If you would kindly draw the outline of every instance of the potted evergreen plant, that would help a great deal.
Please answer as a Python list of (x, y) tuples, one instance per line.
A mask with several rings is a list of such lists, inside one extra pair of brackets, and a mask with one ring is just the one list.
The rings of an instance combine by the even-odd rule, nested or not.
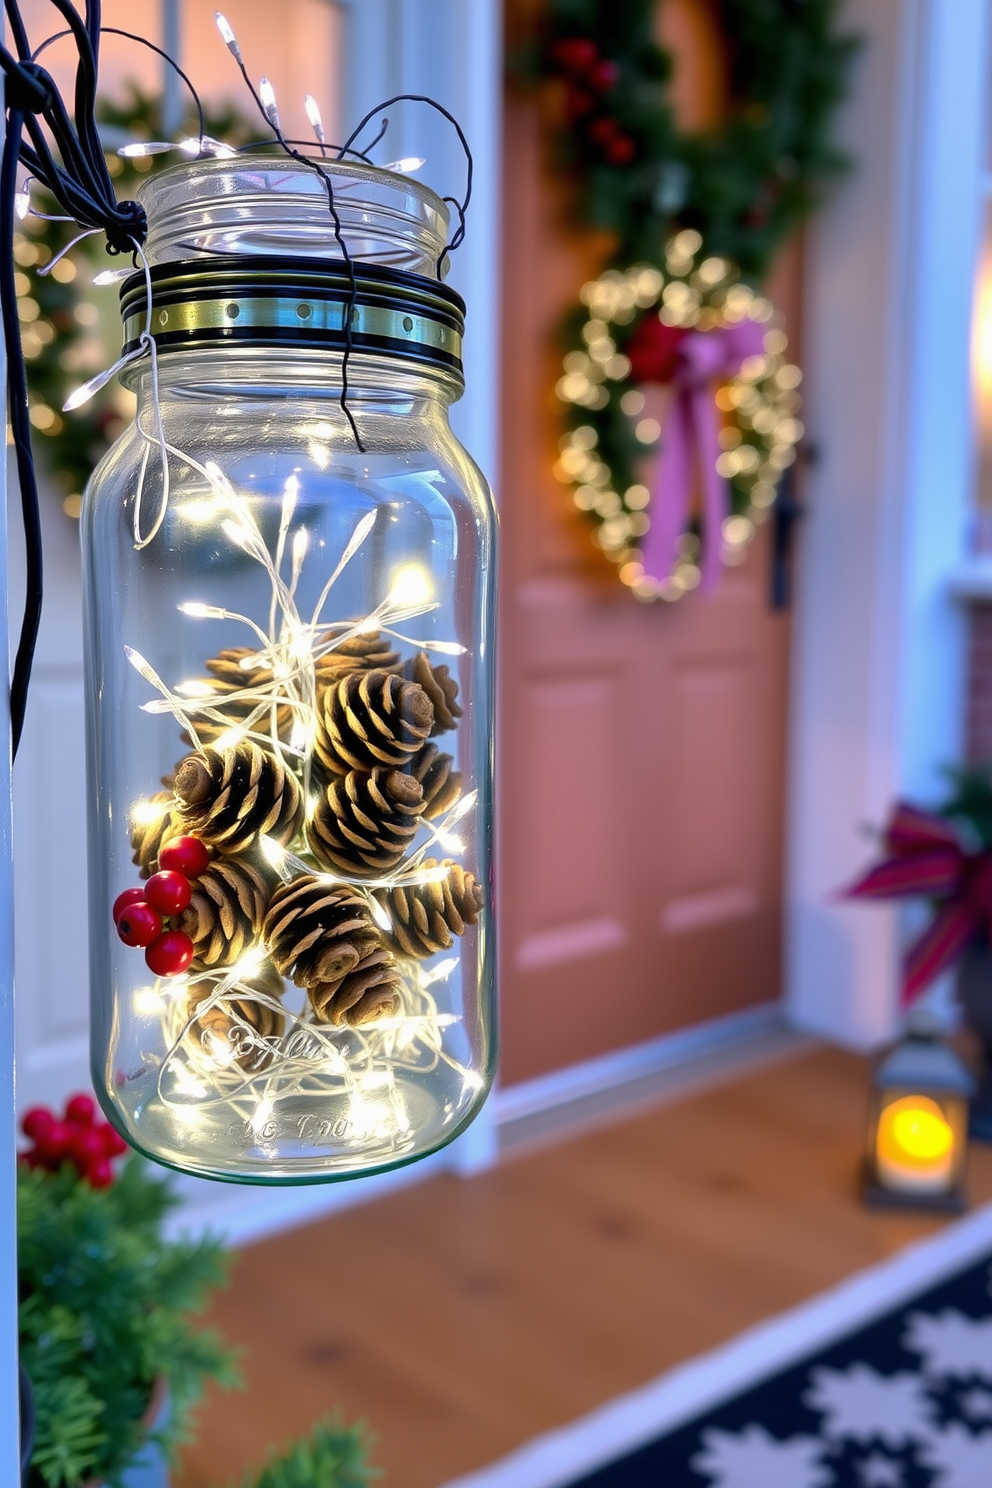
[(251, 1474), (244, 1480), (243, 1488), (367, 1488), (379, 1474), (368, 1462), (369, 1439), (362, 1423), (347, 1428), (334, 1418), (318, 1424), (309, 1436), (293, 1444), (283, 1452), (273, 1456), (259, 1474)]
[[(231, 1386), (237, 1379), (233, 1356), (216, 1334), (195, 1324), (210, 1290), (226, 1281), (227, 1264), (222, 1245), (212, 1237), (166, 1239), (162, 1222), (176, 1201), (167, 1180), (134, 1155), (119, 1163), (125, 1147), (109, 1124), (97, 1120), (93, 1099), (81, 1094), (70, 1099), (61, 1117), (39, 1106), (26, 1113), (21, 1125), (32, 1146), (21, 1157), (18, 1173), (19, 1354), (34, 1397), (34, 1436), (25, 1488), (129, 1488), (128, 1468), (139, 1458), (162, 1461), (188, 1435), (192, 1411), (208, 1379)], [(153, 1483), (155, 1474), (146, 1465), (144, 1482)]]

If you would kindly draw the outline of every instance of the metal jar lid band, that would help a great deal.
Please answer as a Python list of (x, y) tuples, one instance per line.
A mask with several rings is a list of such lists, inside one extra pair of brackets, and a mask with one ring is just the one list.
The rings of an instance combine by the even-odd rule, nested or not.
[[(346, 265), (340, 262), (260, 257), (225, 257), (159, 265), (152, 269), (151, 333), (160, 352), (207, 346), (230, 345), (342, 350), (345, 345), (345, 316), (352, 293), (351, 350), (401, 358), (460, 372), (464, 304), (455, 292), (438, 282), (396, 270), (355, 263), (354, 287)], [(148, 323), (144, 273), (129, 276), (120, 290), (125, 353), (135, 348)]]

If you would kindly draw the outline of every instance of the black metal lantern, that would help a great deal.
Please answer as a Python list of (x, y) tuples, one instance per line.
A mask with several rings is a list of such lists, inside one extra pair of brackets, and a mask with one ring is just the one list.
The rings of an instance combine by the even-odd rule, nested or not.
[(932, 1014), (922, 1007), (912, 1013), (905, 1038), (878, 1062), (874, 1072), (867, 1144), (865, 1200), (873, 1206), (924, 1208), (957, 1213), (965, 1207), (964, 1172), (967, 1147), (968, 1105), (975, 1083), (963, 1061), (941, 1036)]

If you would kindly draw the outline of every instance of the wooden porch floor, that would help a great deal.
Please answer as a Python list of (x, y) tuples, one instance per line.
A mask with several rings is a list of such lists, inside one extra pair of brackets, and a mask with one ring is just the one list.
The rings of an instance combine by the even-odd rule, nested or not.
[[(857, 1203), (856, 1184), (868, 1076), (864, 1060), (834, 1050), (816, 1049), (774, 1067), (501, 1166), (469, 1181), (445, 1176), (245, 1249), (238, 1258), (233, 1288), (218, 1300), (211, 1319), (244, 1350), (248, 1393), (212, 1397), (202, 1414), (199, 1441), (187, 1451), (177, 1488), (212, 1488), (262, 1461), (269, 1447), (295, 1436), (333, 1406), (369, 1422), (377, 1437), (376, 1459), (394, 1488), (435, 1488), (448, 1477), (491, 1461), (537, 1433), (569, 1420), (931, 1232), (942, 1222), (925, 1216), (868, 1213)], [(970, 1187), (974, 1203), (992, 1200), (992, 1147), (971, 1154)]]

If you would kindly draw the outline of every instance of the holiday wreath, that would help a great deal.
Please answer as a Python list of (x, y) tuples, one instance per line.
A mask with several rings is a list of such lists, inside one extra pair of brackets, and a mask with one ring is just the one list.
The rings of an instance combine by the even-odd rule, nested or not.
[(786, 360), (786, 338), (779, 319), (756, 285), (785, 236), (817, 202), (819, 187), (847, 163), (828, 140), (831, 115), (841, 96), (857, 39), (836, 31), (837, 0), (721, 0), (718, 10), (728, 48), (728, 106), (723, 124), (708, 135), (680, 133), (665, 92), (673, 61), (652, 37), (657, 0), (550, 0), (540, 54), (540, 74), (563, 85), (558, 142), (561, 161), (575, 176), (583, 218), (616, 238), (609, 268), (580, 290), (584, 308), (569, 318), (563, 372), (556, 389), (568, 423), (555, 473), (595, 522), (593, 537), (637, 598), (674, 600), (700, 583), (711, 588), (722, 562), (740, 562), (757, 525), (770, 513), (781, 474), (796, 458), (800, 371)]

